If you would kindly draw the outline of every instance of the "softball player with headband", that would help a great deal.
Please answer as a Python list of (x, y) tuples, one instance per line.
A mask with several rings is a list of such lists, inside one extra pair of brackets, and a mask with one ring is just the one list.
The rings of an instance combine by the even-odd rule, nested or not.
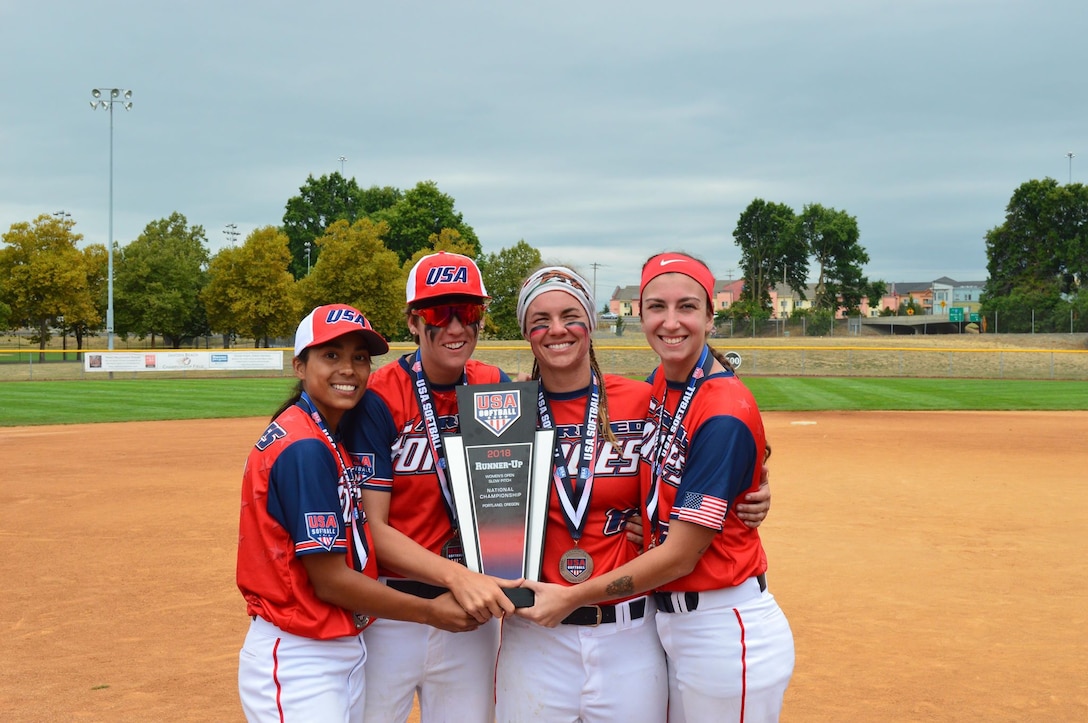
[(239, 692), (245, 716), (251, 721), (358, 720), (362, 716), (365, 693), (364, 663), (367, 653), (360, 633), (376, 615), (416, 621), (455, 630), (472, 630), (478, 625), (449, 595), (430, 601), (406, 595), (379, 583), (368, 526), (360, 501), (360, 485), (375, 468), (371, 459), (350, 456), (338, 438), (340, 418), (358, 403), (366, 388), (372, 355), (385, 354), (389, 346), (358, 310), (346, 305), (317, 306), (299, 325), (295, 338), (294, 373), (300, 381), (293, 397), (280, 408), (250, 453), (243, 476), (236, 580), (253, 621), (239, 656)]
[[(601, 372), (594, 354), (591, 335), (596, 325), (595, 304), (590, 284), (581, 276), (567, 267), (553, 266), (537, 270), (522, 284), (517, 305), (518, 322), (536, 357), (532, 377), (540, 379), (538, 426), (557, 430), (553, 479), (545, 537), (542, 580), (560, 585), (577, 585), (620, 566), (639, 555), (640, 547), (625, 534), (627, 520), (639, 512), (641, 497), (639, 450), (651, 390), (647, 383)], [(577, 608), (554, 627), (545, 627), (513, 615), (504, 620), (496, 675), (497, 719), (505, 723), (534, 720), (599, 722), (665, 720), (668, 690), (665, 660), (654, 625), (654, 602), (646, 595), (620, 594), (602, 604)]]
[(465, 568), (449, 485), (442, 434), (459, 432), (456, 385), (510, 381), (500, 369), (472, 360), (488, 298), (478, 266), (467, 256), (440, 251), (422, 258), (409, 273), (406, 292), (408, 325), (420, 348), (375, 371), (362, 404), (344, 420), (345, 443), (353, 453), (375, 453), (375, 474), (363, 483), (363, 499), (380, 557), (379, 573), (388, 586), (426, 599), (450, 590), (465, 610), (481, 624), (477, 631), (457, 636), (426, 626), (383, 619), (370, 626), (364, 635), (371, 657), (366, 672), (371, 691), (366, 700), (365, 720), (380, 723), (406, 721), (418, 692), (422, 721), (491, 721), (494, 714), (494, 674), (499, 632), (497, 619), (515, 609), (496, 579)]
[(761, 418), (753, 396), (705, 342), (713, 325), (713, 277), (706, 265), (684, 254), (668, 253), (652, 257), (643, 268), (641, 287), (642, 330), (662, 362), (652, 377), (653, 390), (642, 449), (643, 464), (649, 467), (651, 478), (645, 502), (650, 547), (644, 554), (618, 569), (571, 589), (526, 582), (537, 591), (535, 606), (518, 612), (546, 624), (554, 624), (574, 606), (655, 589), (657, 630), (668, 659), (670, 721), (777, 721), (794, 665), (793, 638), (787, 620), (766, 585), (767, 560), (757, 532), (735, 515), (734, 501), (746, 491), (757, 487), (767, 445)]

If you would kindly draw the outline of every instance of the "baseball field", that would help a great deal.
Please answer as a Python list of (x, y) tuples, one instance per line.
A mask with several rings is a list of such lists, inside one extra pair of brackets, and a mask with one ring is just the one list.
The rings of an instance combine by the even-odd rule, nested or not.
[[(1088, 721), (1088, 569), (1083, 558), (1088, 527), (1087, 412), (771, 412), (765, 418), (772, 444), (772, 515), (762, 531), (771, 562), (769, 582), (793, 626), (798, 661), (782, 719), (789, 721)], [(265, 418), (0, 428), (0, 527), (5, 548), (0, 606), (0, 718), (6, 721), (242, 721), (235, 683), (237, 653), (249, 622), (233, 581), (240, 470), (249, 446), (265, 426)]]

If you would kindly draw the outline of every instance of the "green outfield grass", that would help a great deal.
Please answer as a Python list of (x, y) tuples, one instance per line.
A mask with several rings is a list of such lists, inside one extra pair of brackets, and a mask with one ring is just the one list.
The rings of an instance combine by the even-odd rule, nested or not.
[[(35, 382), (13, 382), (0, 384), (0, 426), (269, 416), (291, 392), (295, 379), (288, 377), (275, 378), (158, 380), (154, 379)], [(787, 377), (753, 377), (746, 379), (763, 411), (880, 410), (1088, 410), (1088, 382), (1011, 380)]]

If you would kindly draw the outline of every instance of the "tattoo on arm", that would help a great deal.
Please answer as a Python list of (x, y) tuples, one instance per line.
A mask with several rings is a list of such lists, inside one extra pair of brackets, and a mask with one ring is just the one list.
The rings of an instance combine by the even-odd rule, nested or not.
[(634, 585), (632, 577), (628, 575), (620, 578), (607, 585), (605, 592), (610, 596), (619, 596), (629, 594), (634, 591)]

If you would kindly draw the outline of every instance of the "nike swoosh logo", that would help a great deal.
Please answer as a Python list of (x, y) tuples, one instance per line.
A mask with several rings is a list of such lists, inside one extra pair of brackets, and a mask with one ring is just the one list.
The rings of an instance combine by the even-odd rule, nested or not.
[(660, 260), (660, 266), (665, 266), (672, 263), (681, 262), (685, 259), (670, 259), (668, 260)]

